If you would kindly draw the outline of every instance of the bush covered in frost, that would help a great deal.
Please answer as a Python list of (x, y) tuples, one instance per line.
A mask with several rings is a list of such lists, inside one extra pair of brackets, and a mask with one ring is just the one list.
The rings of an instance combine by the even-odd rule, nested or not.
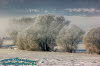
[(60, 47), (58, 48), (53, 48), (57, 51), (62, 51), (69, 52), (73, 52), (77, 49), (77, 45), (80, 41), (82, 37), (82, 36), (84, 33), (84, 31), (77, 26), (73, 25), (69, 25), (71, 26), (64, 26), (59, 33), (59, 35), (58, 35), (56, 40), (57, 44), (57, 47)]
[(9, 28), (8, 26), (7, 32), (14, 41), (14, 45), (16, 43), (16, 39), (18, 32), (19, 32), (28, 27), (35, 22), (34, 21), (35, 18), (27, 17), (23, 17), (21, 18), (16, 18), (11, 20), (11, 22), (9, 22)]
[(86, 48), (89, 52), (90, 53), (96, 53), (100, 54), (100, 26), (99, 28), (95, 28), (90, 30), (87, 34), (84, 39), (84, 43)]
[(63, 26), (67, 25), (65, 26), (69, 25), (70, 22), (69, 21), (65, 21), (65, 18), (62, 16), (57, 16), (48, 14), (46, 15), (40, 15), (36, 16), (35, 23), (31, 26), (19, 33), (17, 37), (17, 43), (18, 47), (22, 49), (26, 49), (27, 50), (28, 49), (29, 50), (33, 49), (32, 50), (36, 48), (36, 50), (40, 50), (38, 49), (45, 51), (49, 51), (53, 50), (53, 49), (56, 44), (56, 40), (57, 36), (59, 33), (59, 32), (63, 27)]

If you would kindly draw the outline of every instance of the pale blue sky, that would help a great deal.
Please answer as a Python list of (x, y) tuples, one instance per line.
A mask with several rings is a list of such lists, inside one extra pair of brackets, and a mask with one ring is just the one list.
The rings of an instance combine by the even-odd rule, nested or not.
[(69, 15), (67, 16), (76, 15), (84, 15), (89, 16), (100, 15), (100, 0), (0, 0), (0, 12), (1, 16), (20, 16), (27, 15), (42, 14), (49, 13), (63, 15)]

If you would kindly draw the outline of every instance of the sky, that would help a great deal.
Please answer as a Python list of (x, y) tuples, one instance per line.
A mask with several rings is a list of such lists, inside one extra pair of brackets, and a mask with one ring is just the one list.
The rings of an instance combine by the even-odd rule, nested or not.
[(100, 5), (100, 0), (0, 0), (0, 14), (3, 16), (9, 16), (7, 15), (12, 16), (12, 15), (15, 16), (25, 15), (40, 14), (50, 13), (54, 14), (67, 15), (71, 16), (72, 15), (82, 15), (89, 16), (100, 15), (100, 7), (99, 3)]
[(47, 13), (52, 14), (61, 15), (65, 16), (65, 18), (71, 21), (71, 23), (76, 25), (87, 31), (92, 28), (96, 27), (100, 27), (99, 24), (100, 26), (100, 0), (0, 0), (0, 35), (4, 35), (4, 33), (7, 27), (8, 27), (8, 23), (10, 22), (9, 18), (10, 19), (14, 17), (25, 16), (31, 16), (39, 14), (49, 14)]

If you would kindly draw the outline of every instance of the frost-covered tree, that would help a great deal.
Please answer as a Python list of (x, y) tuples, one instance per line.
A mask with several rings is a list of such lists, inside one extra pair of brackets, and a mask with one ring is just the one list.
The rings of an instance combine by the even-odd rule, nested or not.
[[(39, 46), (36, 41), (37, 40), (37, 36), (32, 34), (37, 34), (32, 31), (25, 32), (27, 31), (25, 30), (26, 31), (19, 32), (17, 36), (17, 38), (16, 45), (17, 45), (19, 49), (24, 50), (31, 50), (35, 51), (36, 49), (36, 51), (41, 50)], [(23, 34), (22, 35), (22, 33), (23, 33)]]
[[(77, 45), (80, 41), (82, 37), (82, 36), (84, 33), (84, 31), (77, 26), (75, 25), (71, 25), (69, 26), (64, 26), (59, 33), (59, 35), (58, 35), (56, 40), (57, 44), (57, 46), (54, 50), (58, 51), (69, 52), (73, 52), (77, 49)], [(57, 48), (58, 47), (60, 48)]]
[(90, 53), (96, 53), (100, 54), (100, 27), (98, 28), (94, 28), (90, 30), (87, 34), (84, 39), (84, 43), (86, 48), (89, 52)]
[(34, 23), (34, 18), (28, 17), (23, 17), (21, 18), (16, 18), (11, 20), (11, 22), (9, 22), (9, 26), (7, 30), (8, 35), (10, 35), (10, 37), (14, 40), (14, 44), (15, 44), (17, 35), (18, 33), (19, 32), (28, 27), (32, 24)]
[[(30, 27), (19, 33), (19, 36), (16, 38), (20, 41), (17, 41), (17, 45), (20, 47), (21, 44), (24, 50), (25, 49), (30, 49), (31, 50), (29, 46), (32, 46), (33, 44), (37, 45), (37, 48), (39, 45), (39, 49), (40, 49), (44, 51), (48, 51), (52, 50), (56, 43), (55, 41), (57, 36), (59, 33), (59, 31), (64, 27), (62, 26), (69, 25), (70, 22), (69, 21), (65, 21), (65, 18), (62, 16), (57, 16), (49, 14), (45, 15), (40, 15), (36, 16), (35, 23)], [(26, 38), (24, 37), (30, 37), (28, 38), (24, 39)], [(21, 41), (22, 40), (24, 41)], [(28, 42), (30, 43), (27, 43)], [(25, 48), (26, 47), (28, 48)], [(34, 47), (33, 48), (34, 50)]]

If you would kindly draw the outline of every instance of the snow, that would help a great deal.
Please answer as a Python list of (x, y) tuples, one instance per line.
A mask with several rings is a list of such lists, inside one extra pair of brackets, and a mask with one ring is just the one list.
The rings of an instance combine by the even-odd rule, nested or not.
[(39, 52), (35, 51), (30, 51), (20, 50), (16, 50), (8, 49), (10, 50), (6, 49), (0, 49), (0, 60), (6, 59), (19, 57), (21, 59), (26, 59), (35, 61), (39, 61), (38, 62), (36, 66), (100, 66), (100, 55), (93, 54), (93, 55), (85, 53), (74, 53), (60, 52), (43, 52), (37, 51)]

